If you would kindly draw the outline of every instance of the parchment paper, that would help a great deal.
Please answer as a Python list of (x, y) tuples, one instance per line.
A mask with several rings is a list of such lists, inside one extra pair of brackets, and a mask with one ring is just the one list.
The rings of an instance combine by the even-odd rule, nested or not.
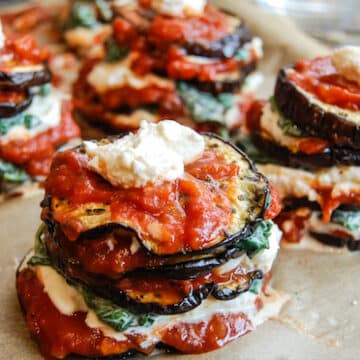
[[(267, 322), (256, 330), (221, 350), (209, 354), (193, 356), (163, 355), (160, 359), (194, 359), (198, 360), (239, 359), (246, 360), (271, 359), (275, 360), (310, 359), (360, 359), (360, 282), (358, 278), (360, 273), (360, 255), (328, 253), (323, 254), (300, 251), (282, 250), (276, 262), (273, 273), (273, 286), (286, 291), (293, 297), (282, 313), (280, 319)], [(0, 224), (1, 234), (0, 269), (1, 273), (0, 292), (0, 359), (15, 360), (41, 359), (35, 342), (31, 340), (18, 304), (15, 289), (15, 269), (20, 259), (32, 245), (35, 231), (40, 223), (39, 217), (41, 196), (28, 199), (18, 199), (10, 201), (0, 206)], [(279, 66), (293, 61), (299, 57), (312, 57), (323, 53), (328, 50), (299, 32), (287, 19), (265, 14), (242, 1), (221, 0), (217, 2), (220, 6), (239, 13), (249, 24), (253, 31), (265, 40), (265, 59), (260, 66), (266, 76), (265, 83), (258, 93), (265, 97), (271, 94), (274, 77)]]

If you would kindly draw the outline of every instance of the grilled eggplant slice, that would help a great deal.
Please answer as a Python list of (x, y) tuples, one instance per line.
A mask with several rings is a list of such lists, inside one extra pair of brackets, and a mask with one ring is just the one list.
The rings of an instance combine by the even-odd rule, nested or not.
[(19, 71), (10, 71), (8, 72), (0, 71), (0, 88), (13, 89), (24, 89), (33, 86), (37, 86), (45, 84), (51, 81), (51, 74), (49, 69), (47, 65), (38, 65), (34, 66), (28, 66), (27, 68), (23, 68)]
[(184, 48), (186, 49), (189, 54), (211, 58), (229, 58), (234, 57), (239, 49), (252, 39), (252, 35), (244, 22), (241, 22), (235, 29), (233, 32), (216, 41), (210, 42), (191, 42), (183, 44)]
[[(0, 102), (0, 118), (5, 118), (14, 116), (23, 111), (28, 107), (29, 107), (32, 101), (32, 96), (29, 91), (23, 91), (23, 92), (19, 94), (19, 98), (18, 101), (8, 101)], [(4, 92), (6, 91), (1, 91)]]
[(293, 153), (288, 149), (264, 138), (260, 136), (253, 136), (254, 144), (272, 158), (283, 165), (297, 168), (310, 169), (317, 169), (323, 167), (329, 167), (339, 165), (360, 165), (360, 151), (354, 149), (342, 147), (329, 147), (319, 154), (308, 155), (304, 153)]
[(226, 93), (233, 93), (240, 90), (247, 76), (251, 73), (256, 70), (257, 64), (258, 62), (254, 61), (250, 63), (243, 66), (239, 67), (238, 71), (229, 75), (229, 74), (218, 76), (218, 79), (214, 81), (195, 81), (189, 82), (194, 86), (203, 91), (208, 92), (215, 94)]
[[(79, 205), (74, 205), (66, 199), (57, 198), (49, 194), (43, 204), (42, 219), (46, 222), (52, 224), (58, 222), (67, 235), (73, 239), (93, 237), (112, 232), (117, 228), (122, 228), (133, 232), (143, 246), (150, 252), (157, 255), (178, 255), (196, 251), (196, 253), (206, 252), (210, 249), (232, 244), (239, 240), (248, 236), (252, 233), (255, 224), (262, 220), (269, 203), (269, 186), (266, 178), (257, 171), (253, 164), (245, 154), (236, 147), (217, 136), (210, 134), (204, 134), (206, 149), (224, 158), (226, 163), (237, 165), (237, 174), (225, 179), (213, 182), (206, 174), (201, 174), (201, 181), (208, 186), (215, 186), (221, 189), (226, 189), (225, 193), (232, 205), (229, 225), (220, 235), (198, 248), (185, 249), (183, 245), (181, 252), (170, 253), (162, 247), (156, 239), (142, 230), (140, 226), (132, 223), (131, 219), (121, 218), (122, 214), (116, 214), (118, 220), (114, 222), (111, 210), (111, 203), (97, 203), (91, 202)], [(74, 156), (82, 153), (82, 146), (74, 150)]]
[[(102, 277), (95, 277), (91, 274), (85, 273), (82, 269), (71, 264), (65, 264), (62, 258), (58, 257), (52, 257), (51, 261), (56, 267), (67, 279), (70, 282), (80, 283), (82, 287), (87, 288), (92, 292), (103, 298), (108, 299), (119, 306), (127, 308), (137, 313), (152, 313), (166, 315), (177, 314), (187, 312), (200, 305), (202, 301), (212, 294), (219, 300), (229, 300), (234, 298), (244, 292), (248, 291), (254, 281), (263, 279), (262, 271), (258, 271), (247, 272), (244, 268), (244, 273), (235, 275), (236, 279), (217, 284), (216, 282), (217, 270), (214, 271), (215, 277), (214, 279), (211, 272), (194, 279), (177, 280), (160, 277), (155, 277), (151, 271), (140, 275), (136, 274), (119, 280), (114, 280)], [(239, 271), (239, 267), (232, 270), (237, 274)]]
[(320, 242), (326, 245), (337, 247), (341, 248), (346, 247), (351, 251), (359, 251), (360, 249), (360, 239), (356, 239), (356, 240), (349, 238), (342, 238), (327, 234), (315, 232), (310, 232), (310, 235)]
[[(47, 230), (44, 237), (46, 244), (47, 251), (52, 258), (61, 259), (63, 263), (67, 263), (79, 266), (85, 271), (93, 274), (102, 275), (116, 279), (120, 279), (125, 276), (144, 276), (150, 273), (155, 277), (160, 277), (178, 280), (193, 279), (218, 267), (230, 260), (240, 256), (246, 252), (233, 245), (224, 249), (220, 247), (206, 253), (198, 255), (172, 256), (170, 257), (154, 257), (154, 255), (148, 254), (144, 248), (140, 247), (135, 254), (131, 254), (132, 242), (132, 233), (128, 233), (124, 234), (126, 243), (126, 236), (130, 236), (131, 242), (127, 242), (129, 246), (117, 248), (116, 244), (112, 250), (108, 248), (109, 241), (118, 235), (119, 230), (109, 236), (98, 239), (89, 239), (79, 240), (75, 242), (69, 242), (59, 228), (59, 226), (55, 226), (56, 229), (53, 237)], [(133, 259), (137, 257), (142, 259), (139, 265), (136, 261), (134, 266), (131, 262), (126, 266), (116, 267), (116, 260), (119, 256), (123, 259), (122, 264), (131, 258)], [(90, 252), (97, 254), (84, 259), (84, 255), (91, 253)], [(98, 260), (101, 256), (103, 266), (100, 269)]]
[(294, 84), (289, 80), (287, 75), (289, 71), (294, 71), (291, 69), (281, 69), (277, 78), (274, 95), (277, 104), (280, 110), (285, 117), (291, 119), (297, 126), (308, 134), (328, 140), (331, 144), (340, 147), (347, 147), (355, 149), (360, 149), (360, 116), (359, 112), (342, 109), (336, 106), (323, 103), (313, 95), (303, 90)]
[(261, 281), (265, 278), (261, 270), (256, 270), (256, 271), (245, 274), (240, 280), (232, 281), (228, 283), (224, 284), (215, 284), (212, 292), (212, 296), (219, 300), (230, 300), (236, 297), (245, 292), (249, 291), (253, 284), (257, 281)]

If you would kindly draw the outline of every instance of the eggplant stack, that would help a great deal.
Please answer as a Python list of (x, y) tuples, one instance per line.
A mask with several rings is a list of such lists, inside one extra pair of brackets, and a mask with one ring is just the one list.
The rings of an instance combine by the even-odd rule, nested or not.
[[(39, 343), (42, 353), (48, 358), (63, 358), (71, 354), (100, 358), (115, 358), (136, 353), (151, 354), (156, 348), (188, 353), (202, 353), (216, 349), (245, 334), (270, 317), (276, 316), (285, 299), (268, 286), (270, 269), (277, 253), (281, 232), (271, 220), (278, 212), (277, 198), (262, 175), (258, 173), (249, 159), (236, 148), (213, 135), (201, 135), (172, 121), (162, 121), (157, 125), (143, 122), (138, 134), (104, 139), (98, 142), (85, 142), (82, 146), (58, 154), (53, 163), (51, 173), (45, 185), (46, 195), (42, 204), (42, 218), (45, 223), (38, 232), (34, 250), (23, 262), (17, 273), (17, 286), (20, 302), (26, 314), (29, 328)], [(114, 185), (118, 179), (112, 157), (117, 148), (129, 156), (127, 144), (135, 140), (137, 153), (152, 135), (158, 145), (171, 134), (179, 156), (182, 149), (192, 149), (182, 153), (185, 163), (184, 176), (170, 181), (143, 184), (139, 178), (131, 185)], [(161, 151), (166, 158), (173, 150)], [(132, 178), (128, 172), (121, 180)]]
[(350, 250), (360, 250), (360, 127), (359, 123), (360, 109), (360, 49), (352, 46), (336, 49), (331, 55), (310, 60), (300, 60), (292, 67), (281, 69), (278, 75), (274, 95), (264, 107), (258, 102), (254, 104), (248, 124), (252, 131), (252, 142), (242, 140), (239, 145), (248, 150), (259, 162), (270, 163), (261, 167), (280, 193), (284, 204), (284, 209), (277, 221), (283, 231), (286, 241), (312, 248), (321, 246), (315, 240), (327, 245), (338, 247), (346, 247)]
[(226, 134), (239, 128), (251, 103), (251, 92), (259, 81), (260, 74), (249, 75), (255, 70), (257, 61), (262, 57), (262, 43), (260, 39), (252, 36), (243, 21), (231, 15), (223, 13), (202, 1), (170, 3), (166, 1), (114, 2), (111, 7), (113, 11), (112, 34), (104, 42), (103, 53), (85, 61), (74, 89), (75, 104), (80, 113), (90, 121), (116, 131), (132, 130), (138, 128), (141, 120), (155, 122), (170, 117), (184, 124), (200, 130)]
[(51, 74), (47, 65), (50, 53), (46, 50), (38, 47), (33, 37), (29, 35), (17, 36), (3, 33), (0, 22), (0, 197), (2, 201), (7, 196), (26, 195), (38, 188), (35, 182), (43, 179), (49, 173), (52, 156), (56, 149), (70, 140), (79, 136), (79, 130), (72, 119), (70, 102), (62, 98), (51, 86)]

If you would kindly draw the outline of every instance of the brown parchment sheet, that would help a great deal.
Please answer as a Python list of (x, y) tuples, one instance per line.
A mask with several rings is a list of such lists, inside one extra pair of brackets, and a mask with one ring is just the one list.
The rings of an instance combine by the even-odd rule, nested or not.
[[(176, 355), (161, 355), (159, 359), (204, 360), (234, 359), (249, 360), (260, 360), (349, 359), (360, 359), (360, 254), (340, 253), (319, 253), (290, 250), (281, 250), (273, 269), (273, 286), (288, 293), (292, 298), (284, 308), (279, 319), (269, 321), (254, 331), (220, 350), (208, 354), (192, 356)], [(35, 342), (31, 339), (17, 301), (15, 289), (15, 270), (23, 255), (31, 248), (36, 230), (40, 222), (40, 195), (30, 198), (12, 200), (0, 205), (0, 239), (1, 243), (0, 260), (0, 359), (13, 360), (41, 359)], [(266, 14), (241, 0), (218, 0), (217, 5), (237, 13), (247, 21), (254, 33), (262, 37), (265, 43), (265, 60), (259, 65), (265, 76), (264, 84), (259, 88), (259, 96), (266, 97), (271, 94), (275, 73), (282, 64), (290, 63), (300, 57), (313, 57), (327, 52), (328, 50), (299, 31), (288, 19)]]

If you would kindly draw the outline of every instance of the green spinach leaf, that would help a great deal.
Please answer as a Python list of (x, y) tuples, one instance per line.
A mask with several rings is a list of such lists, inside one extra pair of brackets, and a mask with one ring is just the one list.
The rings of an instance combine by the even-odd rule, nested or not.
[(336, 209), (332, 214), (331, 219), (332, 224), (333, 223), (338, 224), (344, 227), (350, 231), (359, 231), (360, 229), (360, 211), (345, 211)]
[(243, 239), (236, 243), (236, 247), (241, 250), (245, 250), (250, 258), (254, 257), (257, 254), (261, 251), (265, 249), (269, 249), (269, 238), (271, 234), (271, 230), (273, 225), (273, 222), (269, 220), (265, 221), (262, 221), (258, 226), (251, 236), (247, 237), (248, 238)]
[(22, 183), (30, 179), (29, 178), (29, 177), (24, 170), (21, 169), (10, 163), (8, 163), (0, 159), (0, 179), (3, 181), (11, 183)]
[(178, 82), (177, 87), (178, 93), (185, 104), (193, 120), (198, 123), (207, 122), (216, 122), (221, 124), (225, 124), (225, 112), (234, 105), (234, 96), (229, 93), (225, 93), (215, 96), (209, 93), (201, 91), (190, 85), (184, 82)]

